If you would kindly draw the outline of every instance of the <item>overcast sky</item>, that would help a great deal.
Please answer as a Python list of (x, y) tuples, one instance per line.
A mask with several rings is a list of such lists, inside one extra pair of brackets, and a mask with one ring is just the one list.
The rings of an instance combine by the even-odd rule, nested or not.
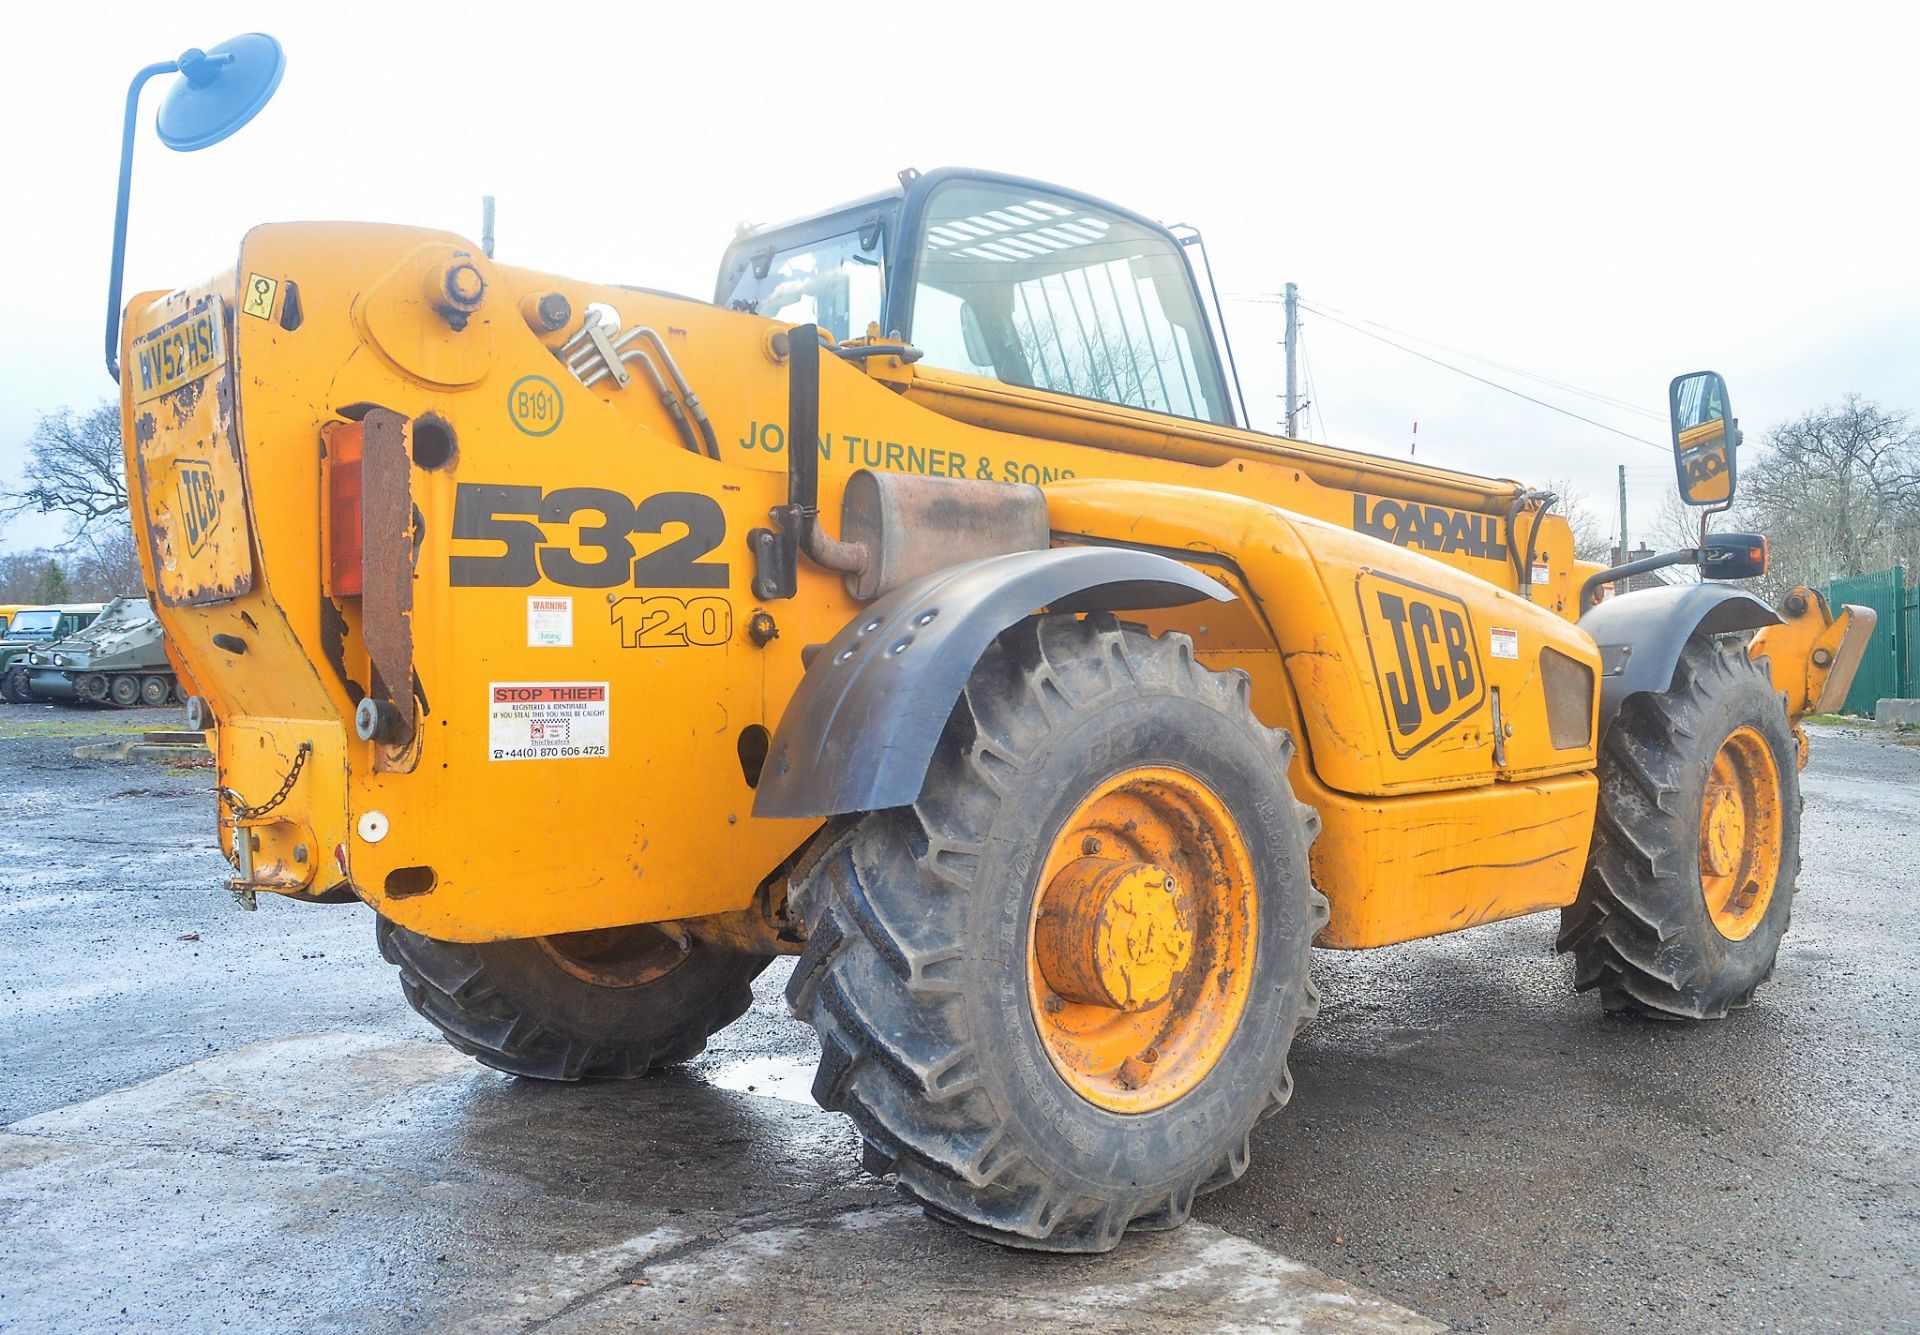
[[(110, 394), (100, 344), (122, 99), (135, 68), (252, 28), (274, 32), (288, 49), (288, 74), (273, 104), (233, 140), (175, 159), (150, 134), (163, 85), (149, 86), (136, 162), (127, 290), (190, 284), (230, 265), (244, 229), (269, 219), (376, 219), (478, 232), (481, 195), (498, 197), (498, 258), (576, 276), (710, 294), (719, 255), (739, 220), (775, 221), (891, 185), (899, 168), (972, 164), (1069, 184), (1206, 234), (1256, 427), (1273, 428), (1281, 412), (1280, 307), (1249, 299), (1296, 281), (1304, 301), (1663, 414), (1667, 378), (1708, 365), (1725, 373), (1750, 443), (1771, 424), (1851, 392), (1920, 412), (1920, 142), (1916, 138), (1920, 5), (1480, 5), (782, 5), (199, 3), (185, 5), (5, 6), (0, 18), (4, 201), (0, 206), (0, 474), (13, 478), (38, 415)], [(1573, 479), (1612, 532), (1615, 467), (1627, 464), (1637, 532), (1672, 485), (1663, 423), (1422, 344), (1423, 350), (1654, 443), (1635, 442), (1521, 401), (1308, 313), (1303, 336), (1316, 400), (1307, 435), (1404, 457), (1418, 421), (1418, 459), (1500, 476)], [(0, 536), (7, 547), (57, 539), (58, 529), (23, 520)]]

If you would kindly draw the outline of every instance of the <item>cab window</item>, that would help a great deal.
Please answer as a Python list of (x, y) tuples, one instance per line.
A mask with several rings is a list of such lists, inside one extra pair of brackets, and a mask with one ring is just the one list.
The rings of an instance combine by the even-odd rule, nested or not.
[(839, 340), (866, 335), (869, 325), (881, 319), (883, 292), (882, 262), (884, 246), (880, 229), (872, 227), (776, 250), (770, 247), (746, 256), (725, 304), (790, 324), (815, 323)]
[(910, 336), (929, 364), (1021, 385), (1216, 423), (1230, 423), (1225, 384), (1184, 257), (1171, 237), (1159, 229), (1079, 200), (1000, 182), (960, 181), (941, 186), (928, 202), (917, 261)]

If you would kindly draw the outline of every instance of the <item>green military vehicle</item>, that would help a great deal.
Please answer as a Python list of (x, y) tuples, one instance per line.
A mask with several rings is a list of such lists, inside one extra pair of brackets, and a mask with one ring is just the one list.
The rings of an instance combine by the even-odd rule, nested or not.
[(11, 703), (23, 703), (31, 699), (26, 687), (27, 669), (25, 659), (29, 652), (65, 638), (86, 627), (99, 617), (106, 605), (98, 603), (25, 606), (15, 612), (0, 639), (0, 697)]
[(110, 602), (90, 624), (63, 639), (33, 648), (10, 668), (7, 675), (10, 690), (29, 699), (128, 707), (139, 705), (160, 706), (184, 701), (166, 652), (164, 633), (147, 599), (121, 597)]

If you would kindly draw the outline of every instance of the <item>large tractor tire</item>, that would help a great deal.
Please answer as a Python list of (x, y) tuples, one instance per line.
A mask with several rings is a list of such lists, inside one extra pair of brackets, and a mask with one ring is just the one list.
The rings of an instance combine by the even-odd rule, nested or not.
[(455, 1047), (489, 1066), (520, 1076), (559, 1081), (630, 1078), (698, 1056), (710, 1035), (740, 1017), (752, 1003), (751, 981), (766, 967), (769, 957), (730, 952), (650, 927), (621, 928), (536, 939), (477, 944), (441, 943), (380, 917), (375, 926), (382, 956), (399, 969), (407, 1001)]
[(1603, 741), (1599, 759), (1599, 814), (1585, 878), (1576, 903), (1563, 911), (1558, 948), (1575, 954), (1577, 988), (1598, 991), (1607, 1010), (1697, 1020), (1715, 1019), (1749, 1003), (1758, 985), (1769, 978), (1789, 921), (1799, 862), (1799, 748), (1765, 664), (1749, 659), (1743, 636), (1694, 640), (1684, 650), (1669, 691), (1629, 698)]
[(1318, 1008), (1307, 964), (1327, 903), (1311, 886), (1307, 853), (1319, 816), (1294, 798), (1287, 774), (1293, 743), (1252, 716), (1246, 675), (1206, 670), (1183, 635), (1152, 636), (1111, 620), (1045, 616), (1005, 632), (976, 666), (938, 747), (918, 803), (843, 819), (796, 873), (792, 898), (811, 936), (787, 989), (792, 1010), (816, 1029), (823, 1053), (812, 1092), (822, 1106), (848, 1113), (863, 1135), (868, 1170), (897, 1173), (899, 1186), (930, 1213), (982, 1238), (1025, 1248), (1092, 1252), (1113, 1248), (1128, 1227), (1169, 1228), (1184, 1222), (1197, 1194), (1234, 1182), (1247, 1168), (1251, 1129), (1291, 1096), (1287, 1056), (1296, 1031)]

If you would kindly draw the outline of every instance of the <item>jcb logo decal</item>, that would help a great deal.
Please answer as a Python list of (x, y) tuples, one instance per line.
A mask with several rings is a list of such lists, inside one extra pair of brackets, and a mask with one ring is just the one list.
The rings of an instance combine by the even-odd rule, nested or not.
[(1357, 580), (1357, 590), (1369, 652), (1394, 754), (1402, 759), (1421, 749), (1478, 710), (1485, 696), (1485, 680), (1470, 614), (1464, 602), (1449, 594), (1375, 571), (1364, 571)]
[(197, 555), (204, 546), (210, 531), (219, 520), (220, 500), (211, 466), (203, 461), (181, 461), (177, 467), (178, 511), (188, 554)]

